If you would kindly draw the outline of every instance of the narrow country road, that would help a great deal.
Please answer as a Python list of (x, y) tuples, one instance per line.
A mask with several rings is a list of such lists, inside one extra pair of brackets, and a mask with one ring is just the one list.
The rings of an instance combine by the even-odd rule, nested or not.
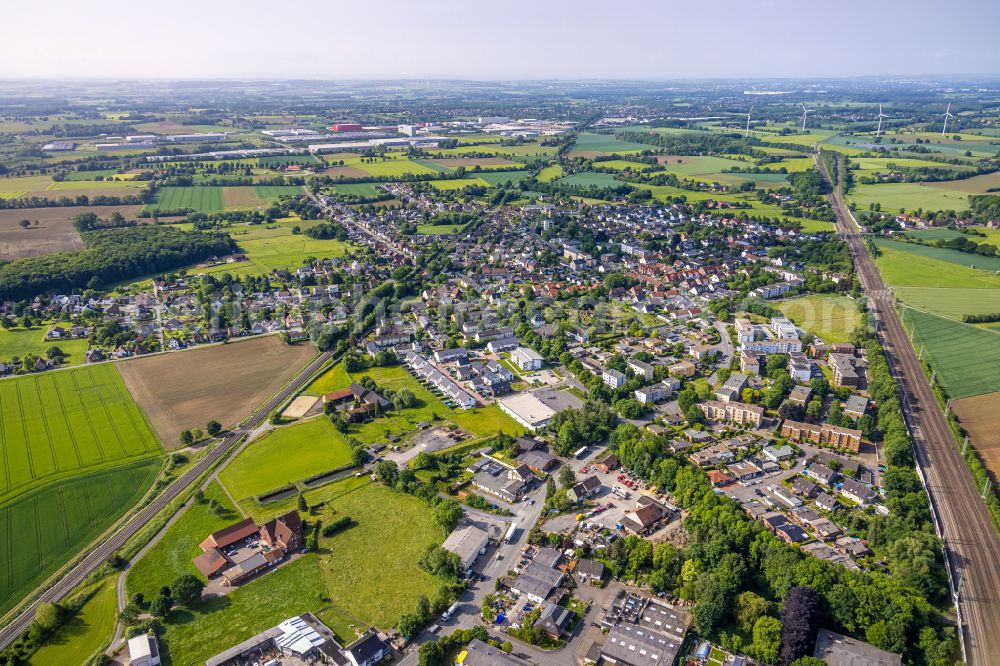
[[(957, 604), (966, 662), (974, 666), (996, 664), (1000, 658), (1000, 540), (939, 404), (895, 308), (891, 291), (887, 289), (860, 235), (858, 227), (837, 186), (830, 196), (837, 218), (837, 232), (847, 241), (892, 371), (900, 387), (904, 418), (912, 436), (918, 466), (924, 478), (957, 593)], [(829, 183), (829, 177), (817, 151), (815, 161)]]

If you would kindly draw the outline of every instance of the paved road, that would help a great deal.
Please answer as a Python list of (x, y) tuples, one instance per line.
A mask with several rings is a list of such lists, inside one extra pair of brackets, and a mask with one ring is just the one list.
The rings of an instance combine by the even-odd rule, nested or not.
[[(918, 464), (923, 473), (958, 594), (958, 604), (966, 661), (974, 666), (997, 663), (1000, 652), (1000, 541), (971, 475), (959, 451), (955, 440), (893, 304), (892, 292), (885, 286), (859, 234), (857, 225), (843, 201), (842, 193), (838, 191), (830, 196), (838, 217), (837, 230), (849, 243), (856, 270), (865, 292), (893, 373), (900, 386), (904, 417), (912, 435)], [(824, 166), (817, 156), (818, 167), (825, 174)]]
[(258, 411), (243, 422), (196, 464), (166, 489), (147, 506), (125, 522), (119, 529), (103, 542), (92, 544), (86, 556), (65, 572), (61, 578), (41, 595), (9, 624), (0, 629), (0, 650), (4, 649), (14, 641), (20, 633), (30, 626), (39, 603), (56, 602), (62, 599), (111, 556), (120, 547), (140, 530), (174, 499), (184, 491), (203, 473), (230, 450), (246, 434), (250, 432), (267, 418), (268, 414), (304, 385), (317, 370), (333, 356), (332, 351), (321, 354)]

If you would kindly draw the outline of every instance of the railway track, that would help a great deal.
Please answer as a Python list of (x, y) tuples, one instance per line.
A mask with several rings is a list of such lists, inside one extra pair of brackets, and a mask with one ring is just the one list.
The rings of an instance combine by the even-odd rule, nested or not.
[[(960, 453), (951, 430), (895, 308), (891, 290), (887, 289), (859, 233), (859, 229), (838, 188), (834, 188), (830, 198), (837, 216), (837, 231), (848, 243), (861, 284), (865, 293), (893, 374), (899, 385), (905, 421), (912, 437), (917, 463), (923, 476), (944, 548), (953, 584), (964, 657), (972, 666), (1000, 664), (1000, 541), (973, 478)], [(817, 151), (816, 158), (819, 171), (831, 182)]]
[(287, 385), (270, 399), (258, 410), (242, 422), (201, 460), (170, 485), (148, 505), (126, 521), (120, 528), (104, 541), (91, 544), (86, 556), (72, 566), (53, 584), (36, 597), (34, 601), (0, 630), (0, 650), (5, 649), (25, 630), (31, 625), (36, 610), (40, 604), (58, 602), (64, 598), (131, 538), (150, 522), (154, 517), (232, 449), (242, 437), (260, 425), (267, 416), (306, 382), (333, 356), (333, 352), (326, 352), (319, 355)]

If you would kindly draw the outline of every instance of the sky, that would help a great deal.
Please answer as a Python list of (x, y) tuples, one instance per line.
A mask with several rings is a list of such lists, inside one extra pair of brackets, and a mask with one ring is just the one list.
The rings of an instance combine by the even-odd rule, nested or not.
[(922, 76), (1000, 74), (1000, 0), (843, 0), (834, 3), (815, 0), (527, 0), (475, 1), (299, 0), (287, 3), (259, 0), (7, 0), (3, 13), (5, 27), (0, 44), (0, 78), (140, 78), (163, 79), (259, 78), (358, 79), (655, 79), (800, 77), (805, 78), (902, 75)]

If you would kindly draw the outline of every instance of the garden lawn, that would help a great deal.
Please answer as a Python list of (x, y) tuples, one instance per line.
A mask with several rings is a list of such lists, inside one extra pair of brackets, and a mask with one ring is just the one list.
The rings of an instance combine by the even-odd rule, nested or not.
[(237, 501), (259, 495), (317, 474), (334, 470), (352, 464), (351, 451), (343, 435), (337, 431), (324, 415), (303, 422), (274, 429), (260, 439), (249, 444), (220, 474), (219, 478)]
[(8, 360), (15, 356), (23, 359), (27, 355), (32, 354), (44, 358), (46, 350), (52, 347), (59, 347), (64, 353), (68, 355), (64, 362), (67, 365), (75, 365), (84, 363), (88, 344), (87, 339), (68, 340), (47, 340), (45, 336), (48, 329), (54, 324), (28, 329), (20, 328), (0, 329), (0, 359)]
[(84, 664), (109, 640), (114, 629), (117, 612), (116, 587), (113, 579), (108, 579), (98, 584), (97, 590), (92, 590), (92, 595), (73, 618), (59, 627), (55, 634), (46, 641), (45, 645), (32, 655), (27, 663), (36, 666), (49, 666), (55, 664)]
[[(193, 565), (192, 560), (203, 552), (198, 545), (210, 534), (237, 522), (242, 518), (218, 483), (214, 482), (204, 491), (205, 501), (192, 503), (168, 529), (167, 533), (127, 572), (126, 589), (128, 597), (139, 591), (147, 599), (154, 599), (162, 587), (171, 585), (180, 575), (192, 574), (204, 581), (204, 577)], [(210, 509), (209, 503), (214, 498), (223, 508), (219, 516)]]
[(165, 666), (188, 666), (204, 663), (208, 658), (224, 649), (243, 641), (289, 618), (309, 611), (316, 612), (327, 605), (324, 581), (320, 573), (316, 554), (307, 554), (268, 573), (225, 596), (213, 598), (197, 605), (192, 609), (181, 608), (173, 610), (163, 623), (160, 645)]
[(844, 296), (829, 294), (814, 294), (778, 302), (774, 305), (798, 326), (830, 343), (841, 343), (849, 341), (851, 332), (861, 323), (862, 315), (857, 309), (855, 301)]
[(915, 348), (919, 353), (923, 348), (923, 357), (937, 374), (937, 379), (950, 398), (963, 398), (1000, 390), (1000, 332), (988, 330), (908, 308), (902, 308), (903, 320), (910, 333)]

